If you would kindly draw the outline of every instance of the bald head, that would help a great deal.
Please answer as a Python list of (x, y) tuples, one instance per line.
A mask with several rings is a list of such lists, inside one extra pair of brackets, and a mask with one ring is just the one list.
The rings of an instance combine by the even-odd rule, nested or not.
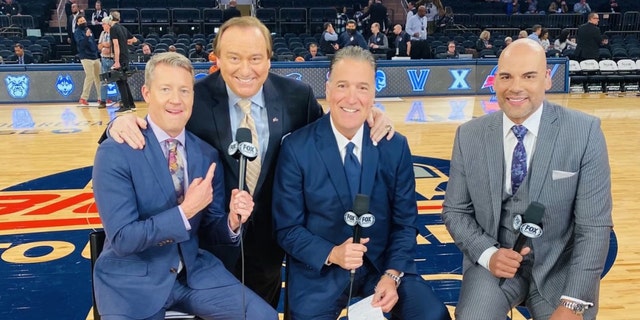
[(551, 86), (550, 72), (547, 67), (545, 51), (539, 43), (533, 40), (526, 38), (516, 40), (504, 49), (500, 56), (493, 87), (500, 107), (507, 117), (517, 124), (521, 124), (541, 107), (545, 98), (545, 93)]

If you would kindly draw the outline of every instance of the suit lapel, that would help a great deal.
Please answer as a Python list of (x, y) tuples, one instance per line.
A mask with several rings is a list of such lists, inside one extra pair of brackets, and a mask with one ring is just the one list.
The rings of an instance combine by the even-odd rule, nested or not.
[(350, 210), (352, 205), (353, 199), (350, 199), (350, 190), (348, 186), (348, 181), (344, 170), (344, 166), (340, 154), (336, 140), (332, 131), (328, 113), (327, 115), (323, 116), (317, 126), (314, 138), (317, 150), (326, 168), (329, 175), (329, 178), (336, 191), (343, 206), (344, 211)]
[[(188, 170), (188, 175), (189, 181), (187, 185), (188, 187), (195, 177), (200, 177), (204, 178), (205, 173), (202, 172), (203, 168), (199, 159), (202, 159), (203, 155), (202, 152), (194, 138), (188, 133), (185, 136), (185, 144), (184, 149), (186, 154)], [(209, 168), (206, 168), (203, 170), (207, 170)]]
[(374, 145), (369, 137), (370, 133), (370, 128), (365, 123), (364, 127), (361, 158), (362, 164), (362, 170), (360, 186), (360, 193), (367, 195), (371, 195), (376, 175), (377, 167), (378, 169), (379, 152), (378, 148)]
[(529, 187), (530, 201), (538, 201), (545, 179), (548, 177), (549, 168), (554, 148), (557, 138), (559, 130), (559, 126), (556, 121), (557, 119), (557, 113), (556, 106), (545, 101), (541, 118), (539, 132), (536, 142), (534, 153), (531, 162)]
[(162, 190), (161, 194), (164, 196), (170, 195), (170, 201), (177, 201), (173, 184), (173, 182), (169, 173), (167, 160), (151, 128), (148, 128), (142, 131), (146, 141), (146, 147), (142, 149), (144, 155), (150, 168), (153, 172), (156, 179)]
[(224, 170), (231, 170), (231, 172), (237, 180), (238, 174), (238, 166), (234, 165), (237, 161), (227, 153), (227, 149), (234, 139), (231, 129), (230, 115), (229, 110), (229, 101), (225, 83), (219, 73), (211, 89), (212, 109), (212, 123), (214, 127), (213, 131), (217, 135), (217, 139), (212, 140), (219, 142), (219, 145), (214, 147), (219, 150), (222, 159), (223, 159), (229, 164)]
[(258, 180), (256, 193), (261, 189), (264, 180), (268, 173), (268, 168), (271, 168), (271, 164), (275, 161), (275, 157), (283, 136), (283, 122), (284, 120), (282, 104), (279, 100), (278, 94), (271, 81), (268, 77), (263, 86), (264, 107), (266, 108), (267, 114), (267, 121), (269, 129), (269, 138), (266, 155), (262, 161), (262, 169)]
[(492, 115), (484, 135), (484, 146), (479, 147), (485, 149), (486, 158), (489, 176), (490, 193), (494, 216), (494, 221), (498, 222), (501, 214), (501, 207), (504, 177), (504, 139), (502, 129), (502, 112), (497, 112)]

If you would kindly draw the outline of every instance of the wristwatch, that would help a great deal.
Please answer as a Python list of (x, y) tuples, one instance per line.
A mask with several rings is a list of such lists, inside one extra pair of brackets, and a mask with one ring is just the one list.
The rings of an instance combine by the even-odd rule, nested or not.
[(561, 300), (561, 305), (566, 308), (572, 311), (574, 314), (579, 315), (583, 315), (583, 313), (587, 310), (589, 306), (587, 305), (572, 301), (568, 300)]
[(396, 284), (396, 288), (399, 287), (400, 283), (401, 283), (401, 279), (404, 275), (404, 272), (399, 272), (401, 273), (397, 276), (385, 270), (384, 275), (389, 277), (394, 280)]

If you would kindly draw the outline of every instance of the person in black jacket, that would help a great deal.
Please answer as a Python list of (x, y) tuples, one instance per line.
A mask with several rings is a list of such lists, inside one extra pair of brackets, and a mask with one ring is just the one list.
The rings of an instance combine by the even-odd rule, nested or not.
[(230, 19), (235, 17), (239, 17), (241, 16), (241, 12), (236, 8), (237, 2), (236, 0), (230, 0), (229, 3), (229, 7), (223, 11), (223, 22), (225, 22)]
[(593, 12), (588, 15), (588, 22), (582, 25), (578, 28), (576, 37), (577, 45), (574, 55), (575, 55), (576, 60), (580, 61), (590, 59), (599, 59), (599, 50), (602, 39), (601, 33), (598, 27), (599, 17), (598, 13)]
[(78, 52), (78, 56), (82, 65), (85, 75), (82, 94), (79, 103), (82, 105), (88, 105), (88, 99), (91, 92), (92, 83), (95, 87), (100, 107), (104, 107), (104, 103), (101, 96), (101, 85), (100, 78), (101, 66), (97, 44), (92, 32), (88, 27), (86, 18), (84, 16), (80, 16), (77, 20), (77, 26), (74, 34), (74, 38), (77, 45)]
[(25, 53), (23, 44), (17, 43), (14, 46), (14, 54), (10, 56), (9, 56), (8, 60), (10, 61), (14, 61), (19, 64), (31, 64), (35, 62), (33, 57), (29, 54)]

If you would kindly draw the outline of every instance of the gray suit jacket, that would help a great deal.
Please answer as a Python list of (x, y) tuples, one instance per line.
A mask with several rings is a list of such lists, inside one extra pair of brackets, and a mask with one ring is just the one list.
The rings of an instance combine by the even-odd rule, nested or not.
[[(542, 237), (532, 240), (532, 248), (535, 255), (532, 273), (535, 282), (542, 296), (552, 303), (559, 302), (561, 294), (592, 302), (597, 302), (600, 276), (604, 267), (612, 225), (610, 171), (606, 146), (599, 119), (545, 101), (537, 140), (529, 171), (529, 199), (543, 204), (547, 208), (542, 222), (544, 230)], [(464, 254), (464, 269), (476, 263), (481, 254), (491, 246), (499, 247), (498, 235), (504, 180), (503, 173), (504, 159), (502, 122), (503, 112), (496, 112), (461, 125), (457, 130), (453, 151), (450, 174), (443, 211), (443, 219), (456, 244)], [(589, 313), (597, 312), (595, 307)]]

